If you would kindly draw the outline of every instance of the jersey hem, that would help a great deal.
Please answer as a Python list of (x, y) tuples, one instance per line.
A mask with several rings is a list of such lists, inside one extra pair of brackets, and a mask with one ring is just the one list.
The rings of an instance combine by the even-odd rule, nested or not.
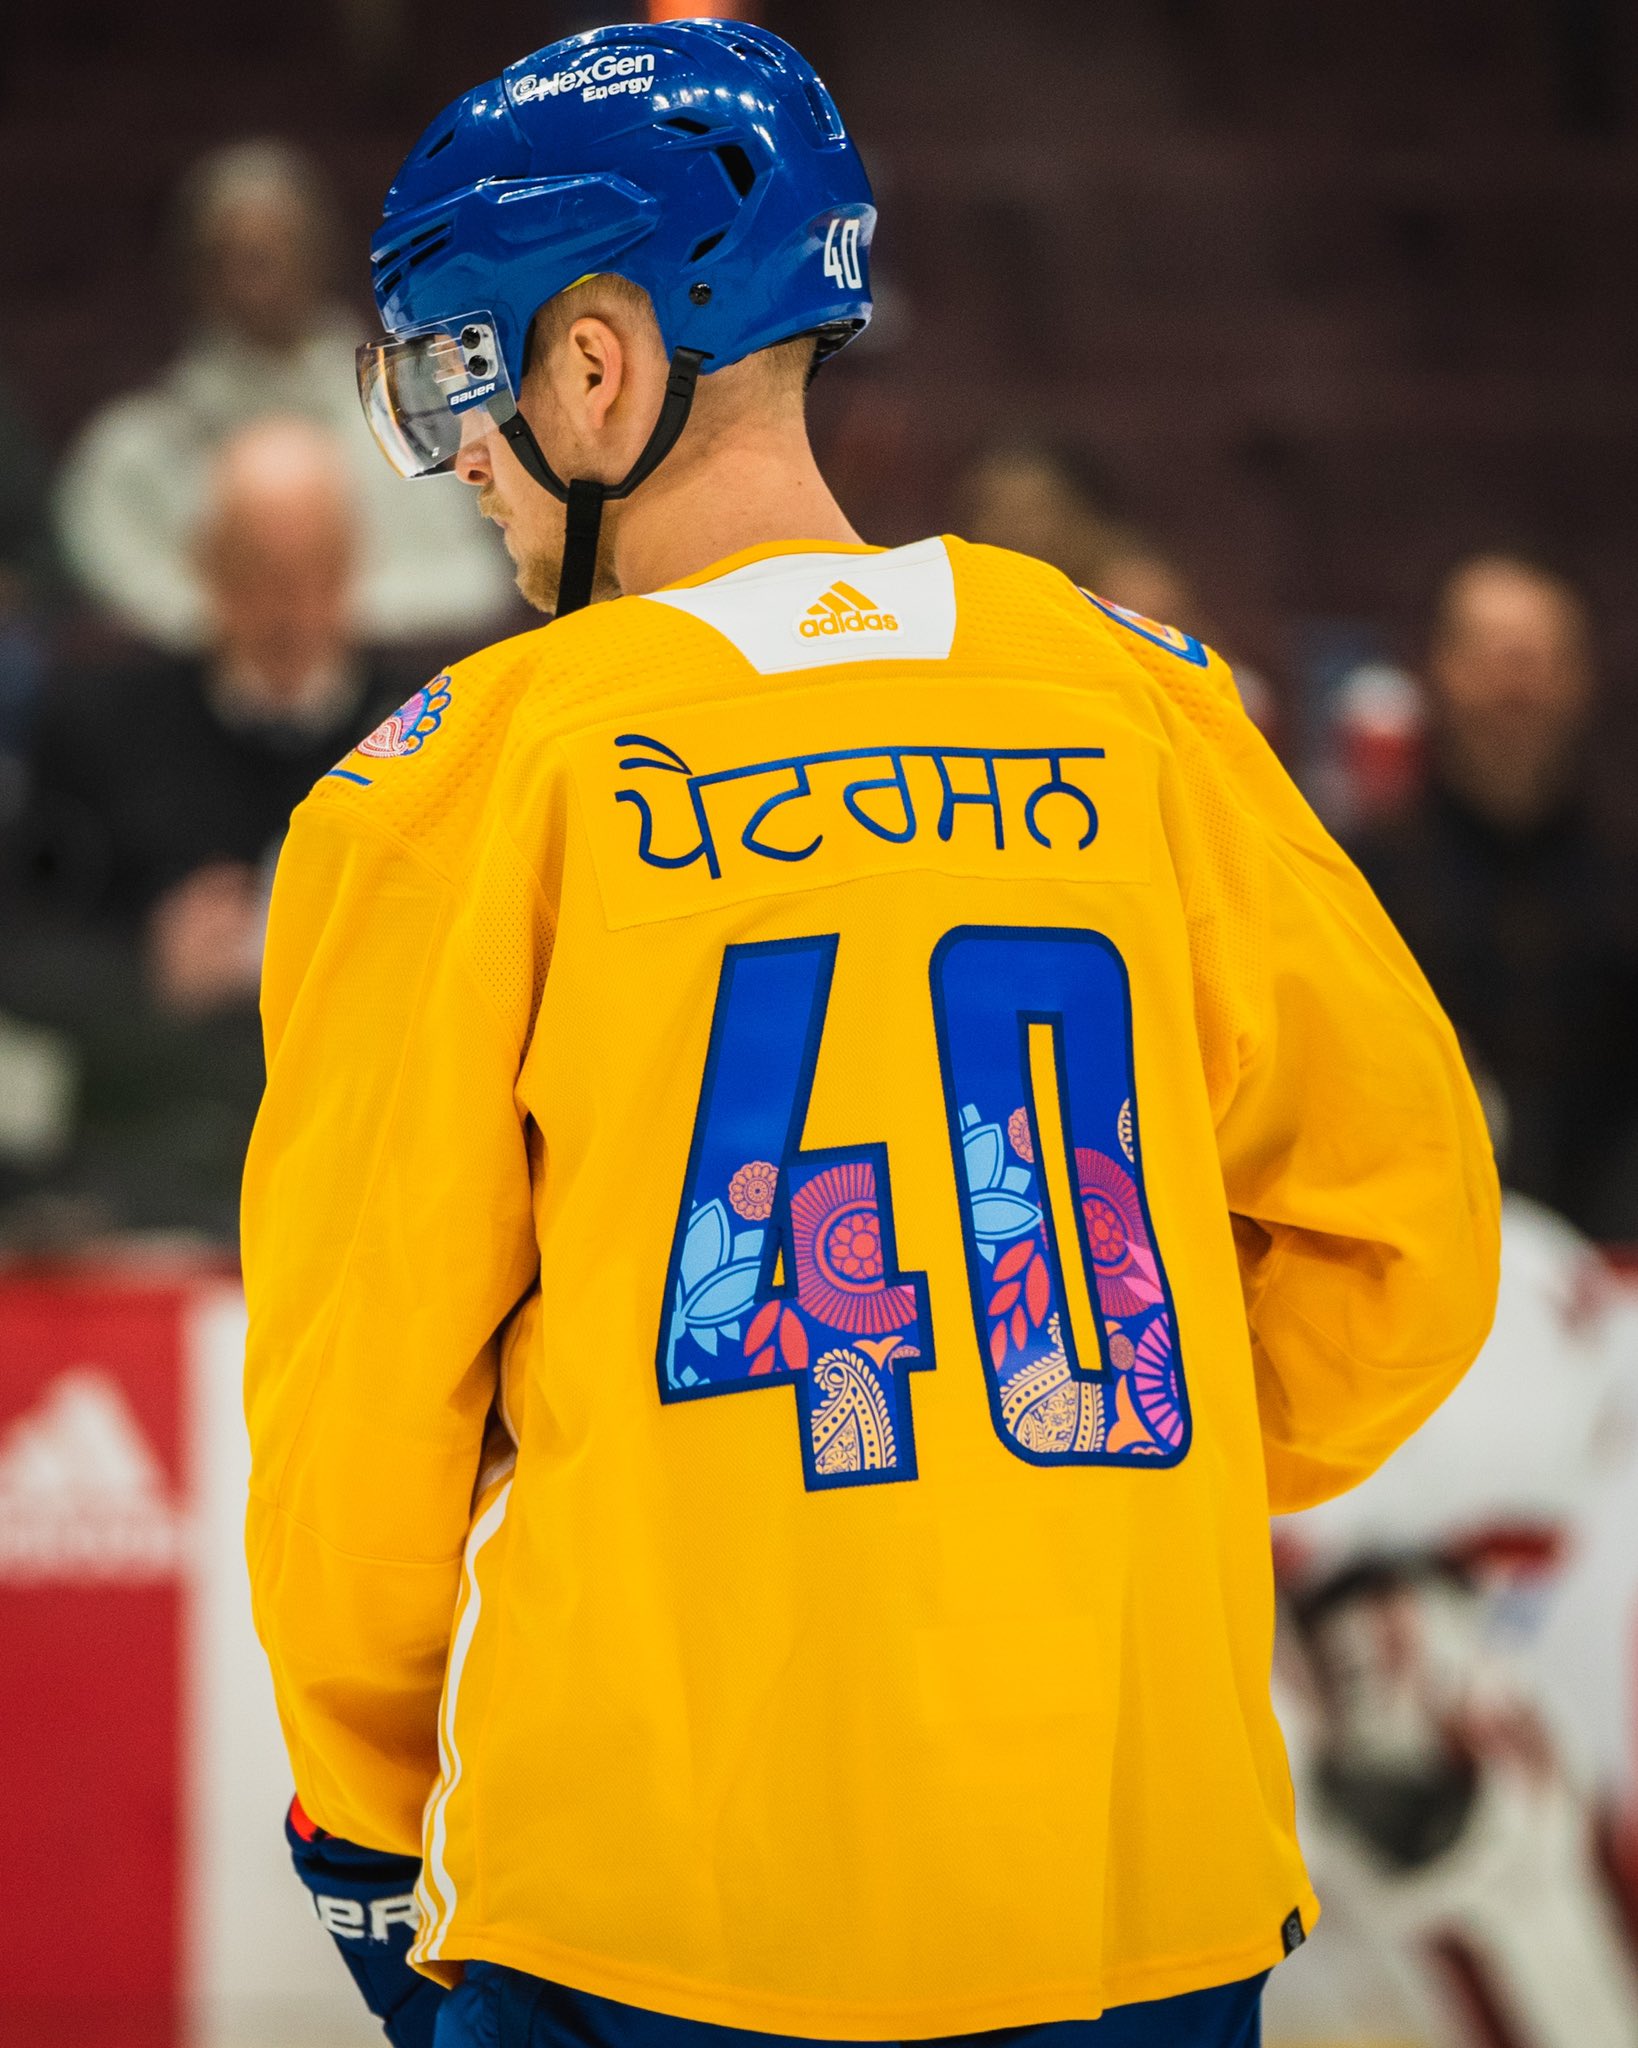
[[(461, 1925), (444, 1937), (437, 1957), (417, 1961), (421, 1972), (447, 1985), (457, 1980), (451, 1963), (482, 1961), (560, 1983), (570, 1988), (676, 2018), (760, 2032), (839, 2041), (918, 2039), (1095, 2018), (1111, 2007), (1165, 1999), (1240, 1981), (1273, 1968), (1287, 1953), (1280, 1931), (1256, 1943), (1109, 1970), (1102, 1982), (1074, 1981), (1001, 1996), (898, 2004), (790, 1999), (637, 1970), (501, 1929)], [(1321, 1914), (1317, 1897), (1309, 1890), (1296, 1903), (1308, 1935)]]

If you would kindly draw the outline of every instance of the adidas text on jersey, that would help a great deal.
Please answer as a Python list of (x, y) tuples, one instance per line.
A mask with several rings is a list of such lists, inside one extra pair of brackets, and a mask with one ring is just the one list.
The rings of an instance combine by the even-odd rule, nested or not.
[(899, 632), (899, 622), (894, 616), (878, 608), (872, 600), (846, 581), (838, 580), (828, 589), (820, 600), (810, 607), (799, 622), (798, 630), (803, 637), (811, 639), (847, 633), (876, 632)]

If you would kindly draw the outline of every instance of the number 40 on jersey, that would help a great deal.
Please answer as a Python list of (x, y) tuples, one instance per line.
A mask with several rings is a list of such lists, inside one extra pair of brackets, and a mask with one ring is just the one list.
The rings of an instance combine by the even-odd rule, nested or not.
[(916, 1479), (912, 1377), (937, 1365), (969, 1370), (1004, 1451), (1036, 1467), (1172, 1467), (1188, 1453), (1191, 1425), (1173, 1303), (1142, 1180), (1127, 968), (1111, 940), (1087, 929), (964, 926), (947, 933), (931, 955), (930, 994), (960, 1216), (975, 1351), (957, 1361), (935, 1359), (927, 1276), (899, 1267), (890, 1161), (882, 1143), (809, 1151), (802, 1144), (839, 946), (834, 934), (726, 948), (665, 1292), (657, 1359), (660, 1397), (670, 1404), (784, 1385), (794, 1390), (801, 1462), (809, 1490)]

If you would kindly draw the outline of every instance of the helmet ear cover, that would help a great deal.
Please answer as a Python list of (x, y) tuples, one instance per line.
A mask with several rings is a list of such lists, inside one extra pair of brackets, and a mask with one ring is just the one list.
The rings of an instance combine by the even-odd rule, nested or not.
[(491, 401), (490, 409), (500, 431), (531, 478), (567, 506), (565, 543), (554, 617), (560, 617), (589, 605), (593, 591), (604, 503), (628, 497), (672, 450), (688, 419), (705, 355), (701, 350), (678, 347), (671, 356), (665, 395), (653, 429), (632, 467), (619, 483), (611, 485), (583, 477), (566, 483), (550, 466), (521, 410), (507, 397)]

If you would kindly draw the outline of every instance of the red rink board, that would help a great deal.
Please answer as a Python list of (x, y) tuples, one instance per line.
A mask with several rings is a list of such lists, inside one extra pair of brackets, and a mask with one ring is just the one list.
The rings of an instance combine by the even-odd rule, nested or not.
[(9, 1540), (0, 1552), (0, 1758), (3, 1762), (6, 1838), (0, 1876), (8, 1949), (0, 1991), (0, 2040), (9, 2048), (169, 2048), (179, 2032), (182, 1582), (178, 1504), (183, 1494), (183, 1289), (50, 1281), (0, 1286), (0, 1475), (7, 1491)]

